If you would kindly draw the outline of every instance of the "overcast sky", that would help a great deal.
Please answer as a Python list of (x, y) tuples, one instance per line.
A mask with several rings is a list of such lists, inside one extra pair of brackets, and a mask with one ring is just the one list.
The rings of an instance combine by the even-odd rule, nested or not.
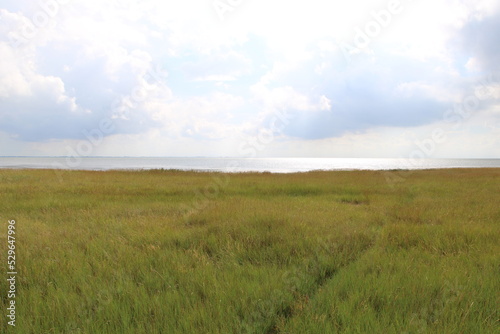
[(40, 155), (63, 156), (72, 154), (102, 156), (385, 157), (500, 158), (500, 4), (499, 0), (345, 1), (184, 0), (179, 1), (140, 0), (2, 0), (0, 7), (0, 155)]

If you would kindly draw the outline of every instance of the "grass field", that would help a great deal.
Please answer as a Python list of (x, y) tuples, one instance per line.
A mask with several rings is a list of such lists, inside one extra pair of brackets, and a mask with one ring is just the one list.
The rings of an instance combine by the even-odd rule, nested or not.
[(8, 281), (0, 280), (2, 318), (0, 332), (33, 333), (319, 333), (500, 333), (500, 169), (452, 169), (385, 173), (372, 171), (316, 172), (296, 174), (219, 174), (157, 170), (153, 171), (65, 172), (61, 175), (49, 170), (0, 170), (0, 248), (3, 277), (7, 276), (7, 242), (8, 220), (16, 220), (16, 328), (7, 325)]

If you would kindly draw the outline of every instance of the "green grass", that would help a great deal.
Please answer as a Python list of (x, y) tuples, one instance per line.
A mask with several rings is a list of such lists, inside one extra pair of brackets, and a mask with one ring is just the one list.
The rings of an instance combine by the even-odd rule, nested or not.
[(397, 172), (399, 183), (387, 183), (384, 172), (317, 172), (279, 175), (266, 173), (220, 174), (157, 170), (140, 172), (122, 171), (97, 172), (69, 171), (60, 175), (48, 170), (0, 170), (0, 255), (3, 271), (7, 272), (7, 225), (9, 219), (16, 219), (16, 255), (17, 265), (16, 328), (7, 325), (7, 280), (0, 280), (2, 319), (0, 332), (35, 333), (380, 333), (498, 333), (500, 329), (500, 169), (451, 169), (407, 172)]

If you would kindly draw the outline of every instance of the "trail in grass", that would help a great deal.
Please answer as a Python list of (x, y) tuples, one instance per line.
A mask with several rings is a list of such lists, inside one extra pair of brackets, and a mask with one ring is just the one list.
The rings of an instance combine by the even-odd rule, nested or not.
[[(314, 278), (315, 283), (313, 288), (302, 294), (301, 293), (297, 293), (292, 301), (282, 306), (275, 314), (275, 321), (271, 324), (265, 334), (277, 334), (281, 333), (280, 328), (286, 327), (286, 323), (299, 314), (296, 313), (303, 311), (301, 310), (308, 305), (309, 300), (313, 300), (317, 294), (321, 291), (322, 287), (329, 283), (340, 271), (351, 266), (360, 260), (362, 257), (376, 246), (376, 236), (373, 241), (348, 260), (334, 268), (323, 267)], [(302, 268), (302, 270), (307, 271), (307, 268)]]

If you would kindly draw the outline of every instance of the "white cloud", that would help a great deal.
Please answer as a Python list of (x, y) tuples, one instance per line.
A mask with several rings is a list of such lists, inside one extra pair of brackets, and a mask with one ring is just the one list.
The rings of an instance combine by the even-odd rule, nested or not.
[[(60, 152), (70, 141), (82, 139), (82, 130), (95, 128), (101, 119), (111, 118), (116, 128), (100, 149), (109, 154), (123, 151), (122, 146), (130, 148), (129, 152), (168, 155), (183, 151), (188, 154), (218, 153), (230, 156), (234, 139), (257, 134), (276, 111), (287, 111), (294, 117), (283, 131), (278, 144), (271, 145), (267, 154), (291, 153), (323, 155), (327, 153), (370, 155), (405, 152), (407, 147), (390, 138), (405, 138), (405, 131), (435, 126), (449, 107), (486, 90), (489, 94), (474, 111), (474, 118), (464, 120), (464, 130), (454, 133), (452, 142), (475, 140), (485, 147), (481, 154), (491, 156), (498, 131), (480, 124), (498, 124), (499, 82), (480, 83), (481, 78), (498, 70), (498, 37), (490, 32), (498, 30), (499, 2), (492, 0), (400, 1), (401, 12), (391, 15), (388, 24), (381, 24), (374, 15), (388, 10), (391, 2), (386, 0), (340, 3), (323, 0), (302, 2), (254, 0), (242, 2), (220, 20), (210, 1), (192, 0), (177, 2), (153, 0), (72, 0), (50, 14), (37, 3), (22, 1), (6, 2), (0, 13), (0, 140), (24, 152)], [(337, 42), (353, 43), (357, 33), (375, 22), (382, 26), (362, 50), (356, 50), (346, 59)], [(47, 24), (41, 25), (33, 20), (40, 13), (48, 15)], [(160, 139), (169, 142), (160, 149), (152, 148)], [(457, 154), (463, 152), (450, 144), (443, 147)], [(162, 75), (150, 75), (155, 68), (162, 68)], [(24, 38), (22, 45), (14, 46), (19, 37)], [(29, 26), (37, 28), (26, 38)], [(182, 150), (179, 145), (191, 146)]]
[(331, 101), (326, 96), (322, 95), (320, 98), (319, 109), (322, 110), (331, 110)]

